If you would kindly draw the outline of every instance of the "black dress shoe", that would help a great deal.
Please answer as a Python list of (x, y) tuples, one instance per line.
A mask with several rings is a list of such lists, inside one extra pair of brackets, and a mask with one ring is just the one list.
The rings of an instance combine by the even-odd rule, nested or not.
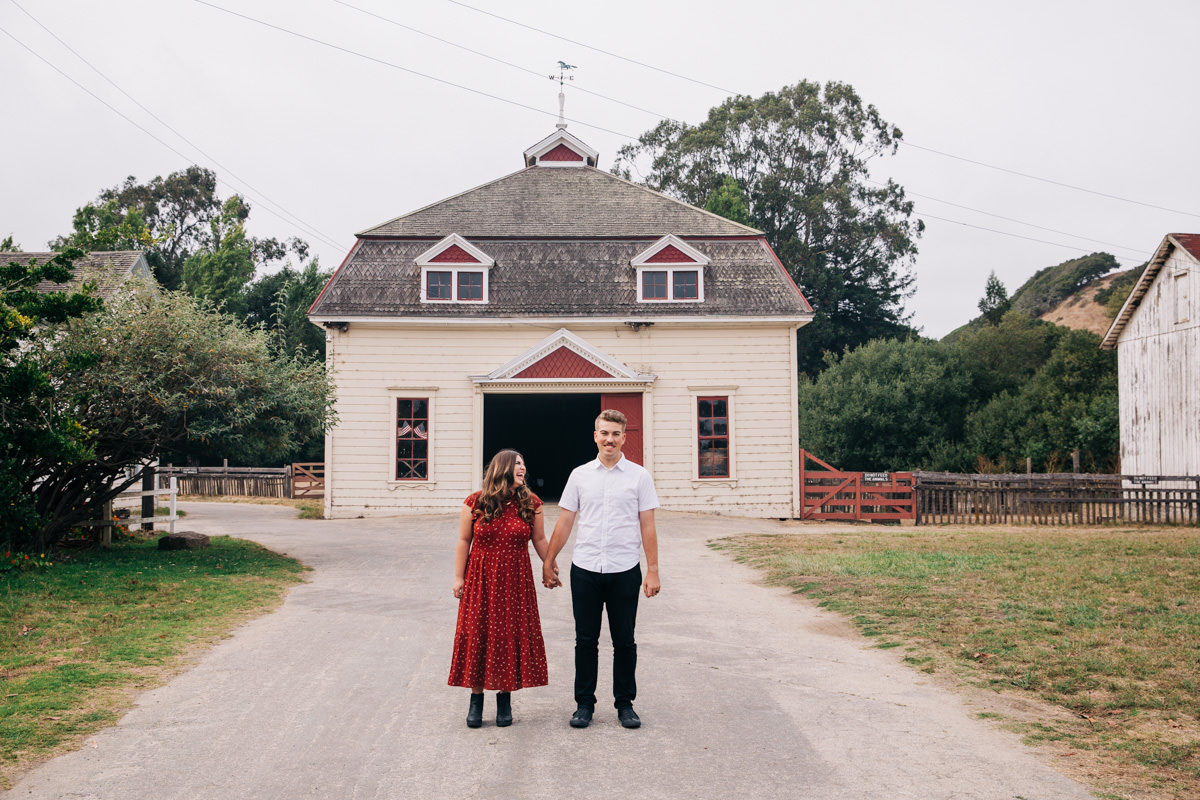
[(569, 723), (572, 728), (584, 728), (588, 727), (592, 719), (593, 713), (593, 709), (586, 706), (580, 705), (575, 712)]
[(513, 721), (511, 706), (511, 693), (507, 692), (497, 693), (496, 700), (496, 725), (499, 727), (506, 727), (511, 725)]
[(473, 728), (478, 728), (482, 726), (483, 694), (478, 694), (472, 693), (470, 696), (470, 704), (466, 722), (468, 727)]
[(630, 729), (640, 728), (641, 723), (640, 719), (632, 707), (623, 707), (617, 709), (619, 722), (624, 727)]

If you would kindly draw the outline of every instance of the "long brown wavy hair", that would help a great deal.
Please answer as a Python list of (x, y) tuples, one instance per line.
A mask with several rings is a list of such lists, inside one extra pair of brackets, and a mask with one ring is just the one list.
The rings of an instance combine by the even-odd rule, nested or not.
[(517, 502), (519, 515), (528, 525), (533, 526), (535, 507), (532, 493), (525, 484), (515, 486), (514, 472), (517, 458), (523, 458), (519, 452), (511, 449), (505, 449), (496, 453), (491, 460), (484, 474), (482, 489), (473, 508), (473, 517), (488, 524), (501, 514), (509, 501), (515, 498)]

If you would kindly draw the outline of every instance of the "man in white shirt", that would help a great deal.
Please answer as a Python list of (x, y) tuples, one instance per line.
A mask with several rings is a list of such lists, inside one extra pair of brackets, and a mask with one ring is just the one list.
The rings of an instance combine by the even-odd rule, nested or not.
[[(570, 721), (571, 727), (584, 728), (590, 724), (595, 708), (598, 664), (598, 643), (602, 615), (606, 610), (613, 644), (613, 689), (619, 721), (625, 728), (640, 728), (640, 719), (631, 706), (636, 695), (636, 645), (634, 635), (639, 588), (650, 598), (660, 593), (657, 544), (654, 511), (659, 505), (651, 475), (642, 467), (626, 459), (621, 451), (625, 441), (626, 417), (619, 411), (604, 409), (595, 421), (594, 437), (599, 458), (573, 469), (559, 502), (560, 512), (543, 565), (543, 583), (550, 588), (561, 585), (554, 559), (569, 538), (575, 523), (579, 523), (571, 566), (571, 592), (576, 631), (574, 691), (577, 709)], [(644, 548), (648, 568), (643, 582), (640, 560)]]

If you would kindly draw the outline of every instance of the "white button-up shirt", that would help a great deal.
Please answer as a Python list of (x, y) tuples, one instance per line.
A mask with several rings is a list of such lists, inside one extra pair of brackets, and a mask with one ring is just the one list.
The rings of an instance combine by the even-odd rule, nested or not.
[(623, 572), (640, 564), (642, 542), (639, 513), (659, 507), (659, 503), (651, 476), (646, 469), (628, 460), (623, 456), (611, 469), (606, 467), (597, 459), (573, 469), (559, 501), (560, 509), (576, 513), (576, 539), (571, 562), (583, 569), (600, 573)]

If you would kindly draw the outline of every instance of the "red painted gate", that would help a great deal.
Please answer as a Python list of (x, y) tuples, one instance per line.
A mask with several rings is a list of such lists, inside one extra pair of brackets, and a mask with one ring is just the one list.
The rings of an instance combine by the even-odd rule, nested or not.
[[(800, 477), (800, 491), (801, 519), (881, 521), (915, 521), (915, 495), (912, 472), (877, 473), (840, 471), (805, 450), (801, 450)], [(811, 468), (809, 462), (819, 465), (819, 469)]]

